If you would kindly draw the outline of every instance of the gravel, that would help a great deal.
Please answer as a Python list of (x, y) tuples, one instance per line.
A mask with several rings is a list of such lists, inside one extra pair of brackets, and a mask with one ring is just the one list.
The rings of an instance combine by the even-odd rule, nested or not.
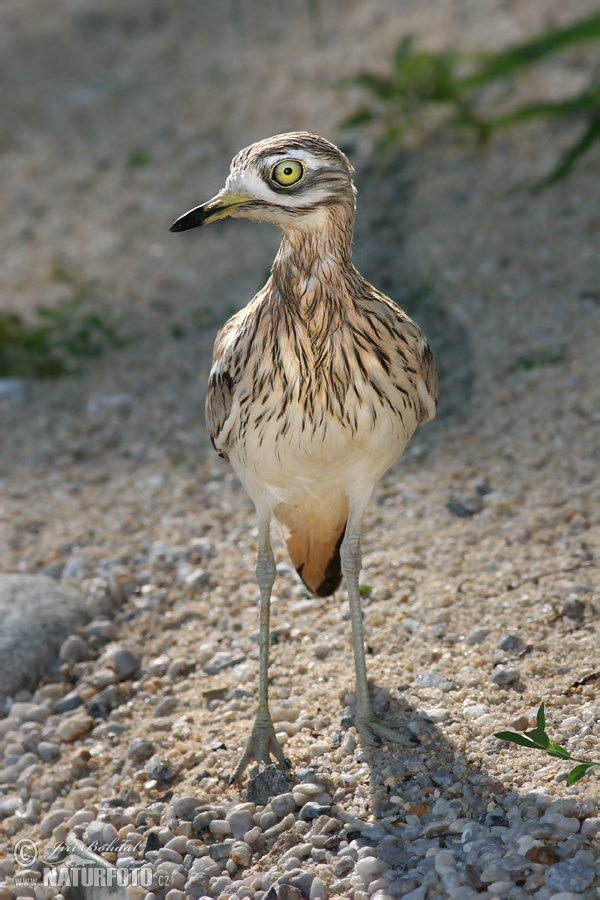
[[(346, 4), (341, 18), (323, 4), (320, 36), (302, 4), (262, 10), (244, 20), (242, 43), (232, 13), (186, 10), (107, 3), (40, 9), (34, 18), (12, 3), (0, 15), (7, 31), (5, 67), (32, 59), (26, 78), (44, 79), (44, 106), (30, 107), (39, 83), (6, 85), (3, 112), (8, 142), (1, 159), (6, 261), (1, 276), (6, 302), (25, 314), (89, 283), (103, 317), (115, 298), (129, 340), (75, 377), (0, 391), (3, 425), (1, 571), (22, 573), (49, 591), (76, 594), (85, 611), (50, 642), (42, 622), (7, 649), (9, 683), (0, 683), (0, 900), (16, 898), (13, 847), (23, 837), (51, 849), (72, 834), (103, 851), (107, 864), (152, 875), (139, 900), (197, 900), (208, 897), (351, 898), (593, 900), (600, 887), (598, 780), (589, 777), (568, 788), (565, 762), (501, 743), (493, 732), (534, 728), (536, 709), (545, 700), (549, 735), (575, 754), (597, 759), (600, 713), (596, 675), (600, 629), (597, 566), (600, 488), (597, 459), (600, 400), (597, 234), (600, 183), (591, 167), (534, 198), (506, 187), (541, 175), (550, 160), (550, 131), (507, 132), (480, 154), (437, 140), (402, 165), (366, 162), (364, 137), (330, 130), (355, 101), (328, 85), (388, 57), (403, 33), (424, 34), (430, 43), (472, 51), (566, 18), (558, 0), (529, 4), (404, 4), (401, 19), (386, 0)], [(416, 435), (402, 460), (379, 484), (365, 521), (363, 584), (369, 676), (377, 709), (400, 720), (408, 745), (365, 748), (352, 722), (355, 703), (347, 601), (308, 599), (279, 543), (272, 613), (270, 688), (273, 723), (293, 769), (286, 776), (273, 766), (238, 787), (227, 783), (255, 713), (258, 667), (254, 513), (239, 483), (209, 449), (200, 409), (216, 324), (260, 284), (278, 238), (268, 230), (237, 222), (170, 244), (165, 227), (185, 204), (199, 202), (221, 183), (233, 151), (290, 123), (348, 142), (360, 195), (354, 260), (365, 275), (413, 310), (431, 338), (443, 377), (439, 418)], [(515, 359), (566, 342), (564, 360), (524, 371)], [(146, 166), (130, 166), (132, 123), (151, 160)], [(577, 76), (551, 62), (548, 83)], [(429, 297), (415, 301), (424, 278), (434, 285)], [(70, 271), (67, 283), (52, 276), (60, 261)], [(25, 668), (16, 665), (16, 645), (30, 654)]]

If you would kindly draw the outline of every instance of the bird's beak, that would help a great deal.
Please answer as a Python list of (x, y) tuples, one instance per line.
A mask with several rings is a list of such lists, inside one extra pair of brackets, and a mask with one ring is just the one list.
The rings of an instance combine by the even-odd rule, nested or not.
[(230, 215), (233, 209), (240, 206), (251, 202), (253, 198), (243, 193), (237, 193), (224, 189), (208, 202), (189, 211), (176, 220), (170, 227), (170, 232), (179, 232), (191, 229)]

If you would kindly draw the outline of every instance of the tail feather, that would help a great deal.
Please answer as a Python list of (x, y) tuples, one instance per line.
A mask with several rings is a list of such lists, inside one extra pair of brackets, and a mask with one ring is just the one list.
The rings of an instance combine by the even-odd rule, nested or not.
[(300, 505), (281, 504), (275, 511), (292, 562), (307, 588), (315, 595), (321, 597), (330, 596), (340, 585), (342, 578), (340, 555), (340, 548), (343, 540), (348, 514), (348, 503), (346, 498), (336, 498), (336, 503), (319, 503), (312, 499)]

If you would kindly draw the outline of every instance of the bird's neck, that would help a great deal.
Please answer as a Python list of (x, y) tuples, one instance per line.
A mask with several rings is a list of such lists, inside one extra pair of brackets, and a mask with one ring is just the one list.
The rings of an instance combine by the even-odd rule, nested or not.
[(314, 308), (314, 303), (331, 301), (340, 295), (340, 289), (352, 268), (350, 261), (352, 232), (352, 217), (336, 215), (335, 210), (328, 210), (316, 225), (310, 228), (285, 228), (280, 247), (272, 267), (272, 276), (279, 294), (286, 303), (295, 306), (300, 310)]

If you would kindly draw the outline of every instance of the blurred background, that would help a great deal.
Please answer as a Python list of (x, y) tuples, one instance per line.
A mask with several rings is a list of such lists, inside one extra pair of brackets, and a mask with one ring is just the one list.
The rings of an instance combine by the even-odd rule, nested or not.
[[(41, 566), (57, 551), (57, 534), (42, 528), (11, 534), (24, 495), (52, 505), (53, 489), (75, 517), (98, 502), (81, 484), (105, 484), (146, 466), (173, 473), (178, 466), (198, 479), (207, 456), (202, 401), (216, 328), (263, 285), (280, 237), (274, 227), (233, 220), (184, 235), (168, 234), (169, 225), (180, 213), (212, 196), (222, 186), (232, 156), (247, 144), (285, 130), (312, 130), (341, 145), (355, 166), (359, 200), (354, 260), (365, 276), (408, 309), (430, 335), (443, 378), (439, 422), (418, 439), (428, 444), (453, 426), (491, 438), (531, 414), (515, 410), (525, 396), (556, 395), (555, 377), (583, 410), (583, 422), (595, 421), (599, 292), (598, 238), (600, 199), (598, 2), (499, 0), (253, 0), (62, 0), (51, 5), (35, 0), (4, 0), (0, 12), (0, 169), (2, 266), (0, 270), (1, 485), (16, 487), (15, 508), (6, 506), (7, 566)], [(588, 130), (592, 130), (566, 177), (540, 189)], [(503, 52), (533, 41), (533, 47), (511, 61)], [(588, 30), (565, 38), (564, 29), (583, 20)], [(540, 48), (534, 41), (550, 33), (564, 36)]]

